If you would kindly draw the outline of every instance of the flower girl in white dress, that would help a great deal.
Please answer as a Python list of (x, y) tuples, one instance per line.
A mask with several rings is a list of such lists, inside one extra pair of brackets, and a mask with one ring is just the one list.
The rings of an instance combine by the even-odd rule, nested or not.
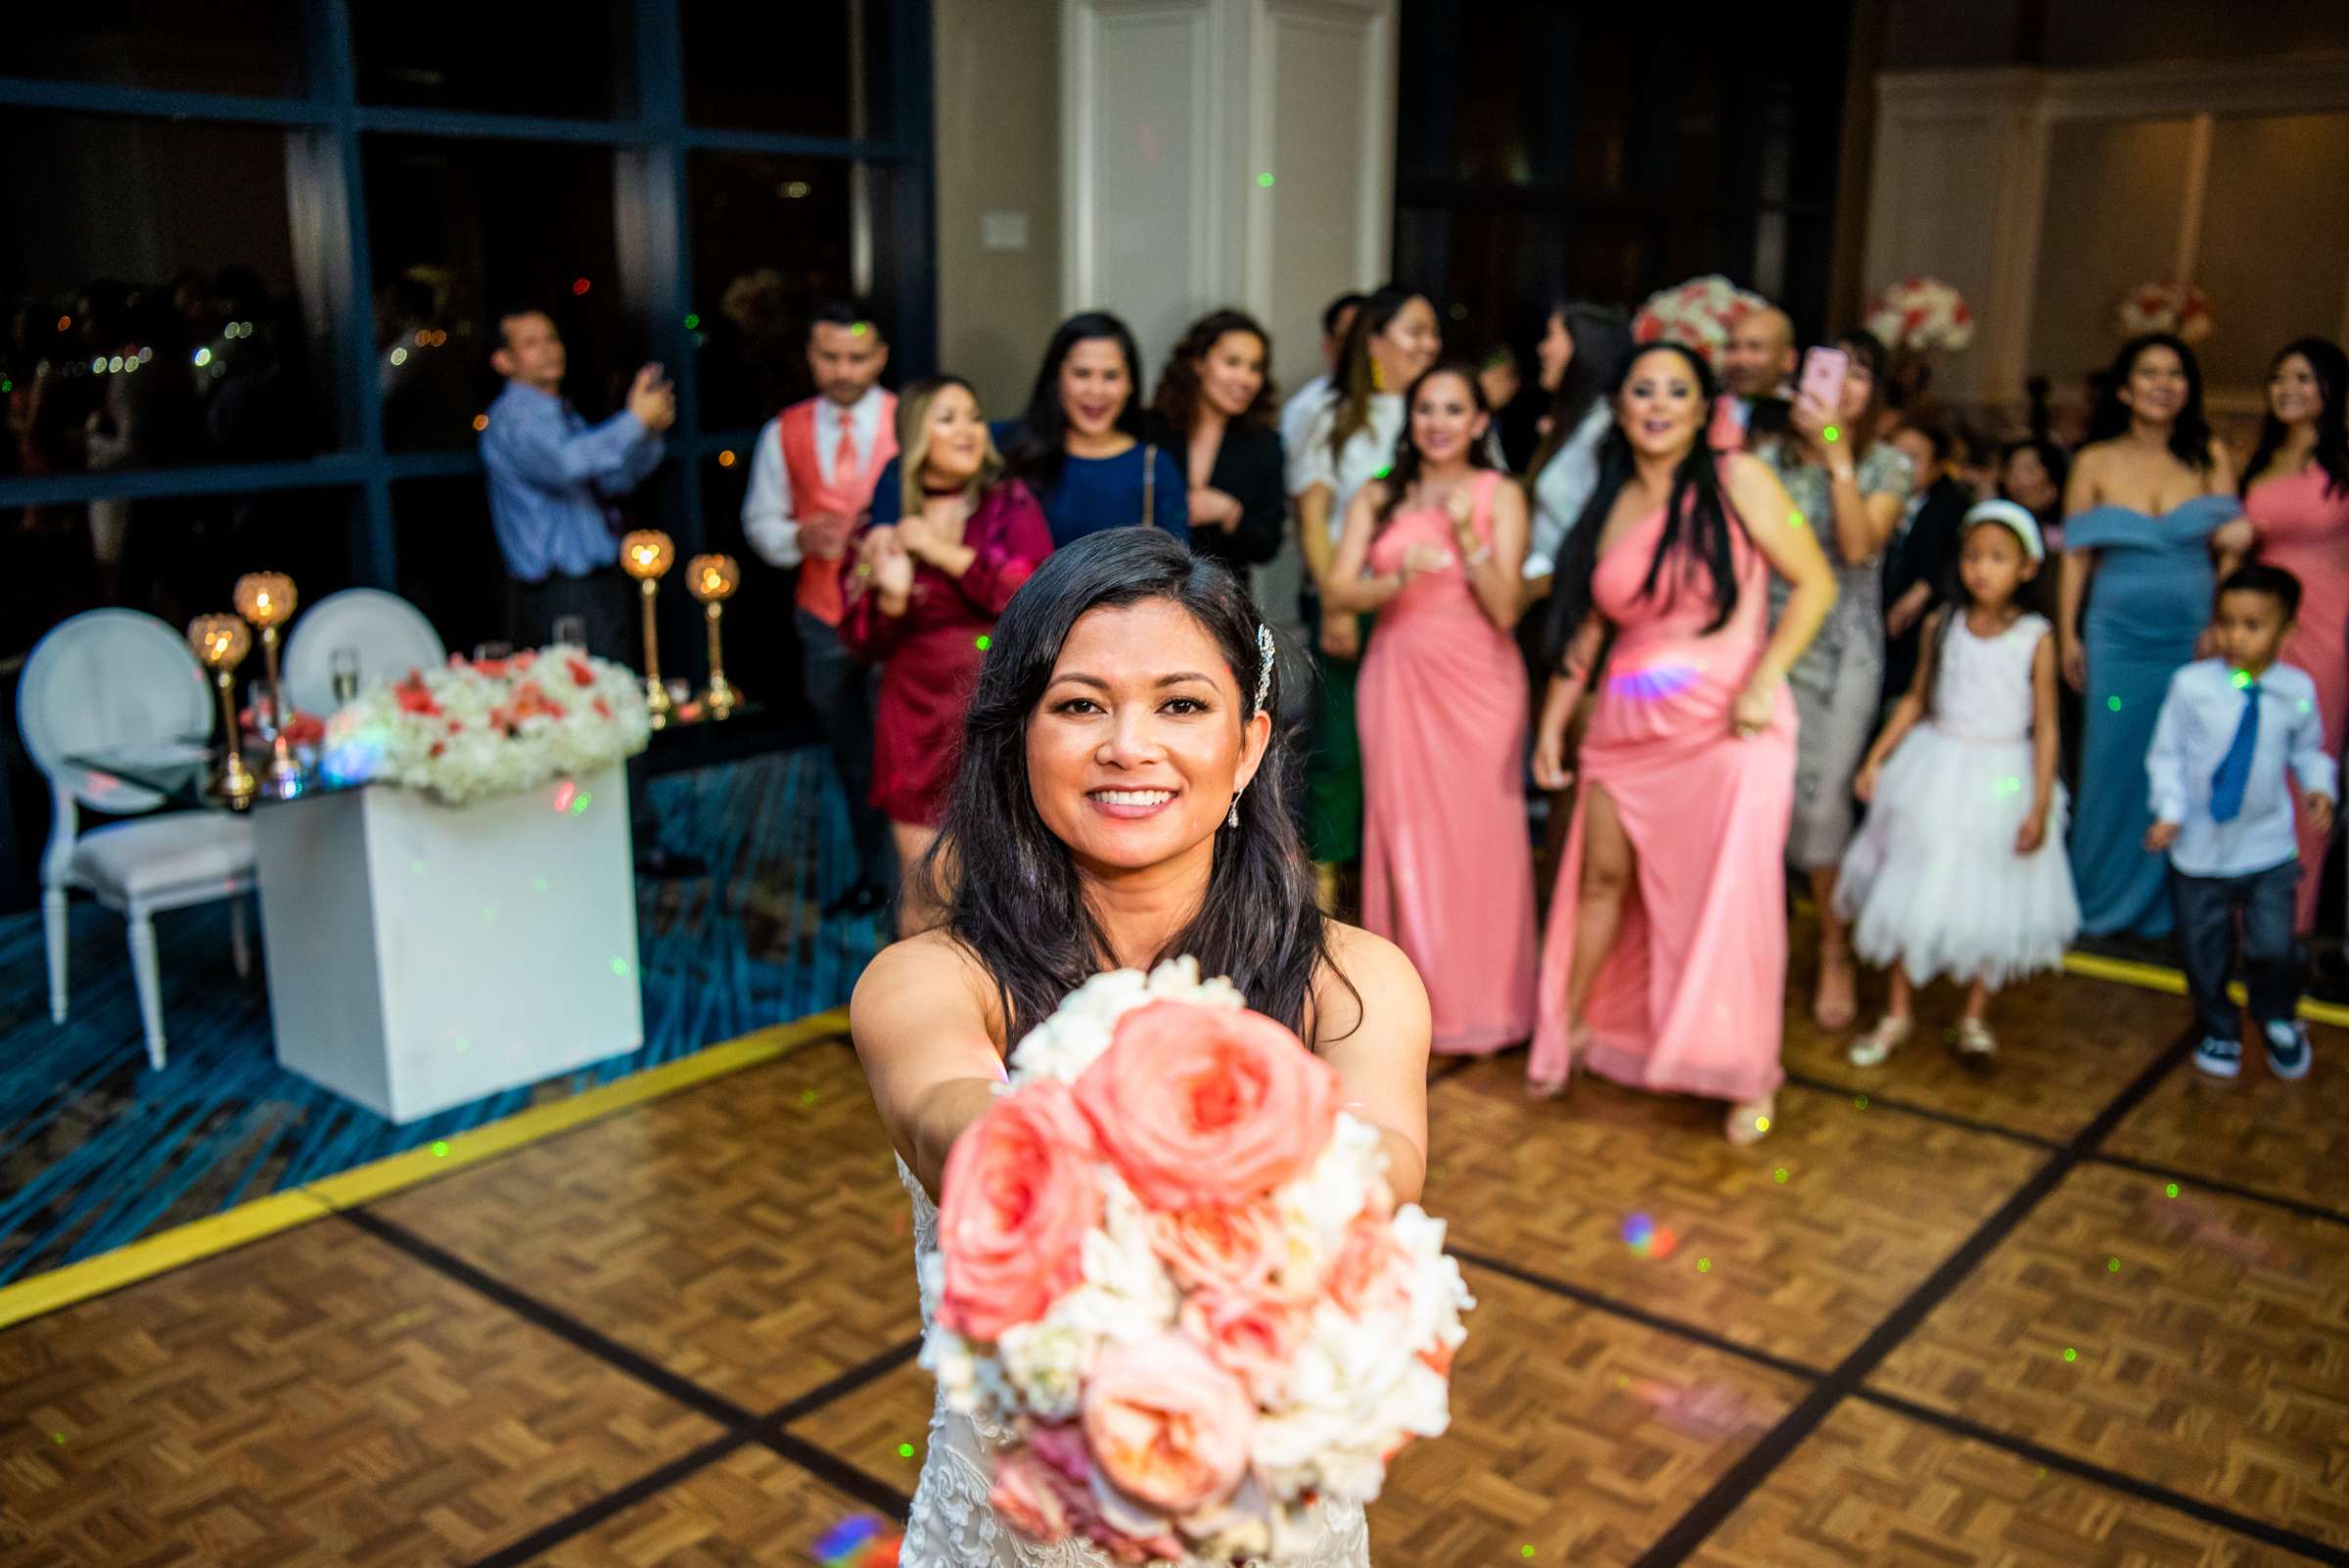
[(1988, 1067), (1997, 1048), (1984, 1017), (1991, 993), (2034, 973), (2056, 968), (2078, 928), (2079, 910), (2063, 844), (2068, 805), (2057, 777), (2056, 657), (2048, 620), (2019, 608), (2014, 597), (2044, 561), (2044, 546), (2032, 514), (2010, 501), (1989, 501), (1968, 512), (1960, 538), (1958, 599), (1928, 621), (1920, 669), (1867, 756), (1855, 787), (1870, 811), (1843, 863), (1837, 897), (1861, 957), (1892, 972), (1885, 1017), (1848, 1049), (1855, 1065), (1876, 1065), (1909, 1039), (1913, 1030), (1912, 988), (1945, 976), (1969, 988), (1954, 1042), (1968, 1066)]

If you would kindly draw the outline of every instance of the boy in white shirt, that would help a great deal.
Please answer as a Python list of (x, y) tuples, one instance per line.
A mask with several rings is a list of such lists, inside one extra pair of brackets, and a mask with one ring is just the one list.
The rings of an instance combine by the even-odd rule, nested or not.
[(2209, 1076), (2234, 1080), (2240, 1072), (2240, 1013), (2226, 991), (2239, 913), (2243, 980), (2271, 1071), (2280, 1079), (2302, 1079), (2312, 1062), (2309, 1038), (2297, 1018), (2303, 960), (2293, 929), (2299, 862), (2287, 770), (2298, 783), (2313, 827), (2328, 831), (2337, 795), (2337, 765), (2325, 747), (2314, 682), (2302, 669), (2275, 663), (2299, 607), (2300, 582), (2280, 568), (2254, 564), (2234, 572), (2219, 588), (2213, 625), (2220, 656), (2185, 666), (2171, 680), (2146, 760), (2153, 822), (2144, 846), (2171, 856), (2178, 941), (2201, 1034), (2195, 1064)]

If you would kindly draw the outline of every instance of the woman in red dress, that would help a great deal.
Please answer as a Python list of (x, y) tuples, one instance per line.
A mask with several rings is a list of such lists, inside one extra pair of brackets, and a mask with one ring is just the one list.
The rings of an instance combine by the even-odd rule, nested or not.
[(952, 781), (968, 703), (995, 618), (1053, 547), (1048, 524), (1030, 490), (1005, 477), (974, 390), (949, 375), (919, 384), (901, 395), (898, 416), (904, 511), (896, 525), (870, 530), (862, 539), (841, 633), (851, 650), (882, 667), (876, 720), (873, 802), (890, 819), (901, 869), (898, 931), (907, 936), (928, 928), (936, 914), (912, 875), (934, 839)]

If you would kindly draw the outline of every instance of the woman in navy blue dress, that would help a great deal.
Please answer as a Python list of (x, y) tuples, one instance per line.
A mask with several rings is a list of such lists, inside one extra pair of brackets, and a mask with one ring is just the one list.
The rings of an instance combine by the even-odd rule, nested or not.
[[(1084, 312), (1061, 324), (1047, 348), (1023, 418), (993, 427), (993, 438), (1009, 463), (1008, 476), (1023, 482), (1041, 503), (1056, 547), (1108, 528), (1155, 524), (1188, 544), (1189, 492), (1175, 454), (1145, 439), (1139, 358), (1131, 334), (1119, 318), (1106, 312)], [(894, 461), (877, 482), (871, 527), (895, 525), (901, 510)]]

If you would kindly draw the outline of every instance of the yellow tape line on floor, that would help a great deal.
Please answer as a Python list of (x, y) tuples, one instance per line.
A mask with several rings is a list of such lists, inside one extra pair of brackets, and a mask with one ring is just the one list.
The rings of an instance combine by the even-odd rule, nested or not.
[[(2188, 993), (2183, 973), (2168, 967), (2076, 951), (2065, 954), (2064, 965), (2066, 973), (2123, 984), (2181, 996)], [(2304, 1020), (2328, 1026), (2349, 1028), (2349, 1007), (2303, 997), (2297, 1011)], [(2228, 990), (2238, 1005), (2247, 999), (2240, 984), (2232, 984)]]
[(429, 1146), (411, 1150), (145, 1237), (104, 1254), (0, 1287), (0, 1329), (187, 1265), (505, 1154), (577, 1127), (746, 1069), (772, 1062), (811, 1043), (846, 1034), (847, 1010), (835, 1009), (756, 1033), (565, 1098), (541, 1104)]

